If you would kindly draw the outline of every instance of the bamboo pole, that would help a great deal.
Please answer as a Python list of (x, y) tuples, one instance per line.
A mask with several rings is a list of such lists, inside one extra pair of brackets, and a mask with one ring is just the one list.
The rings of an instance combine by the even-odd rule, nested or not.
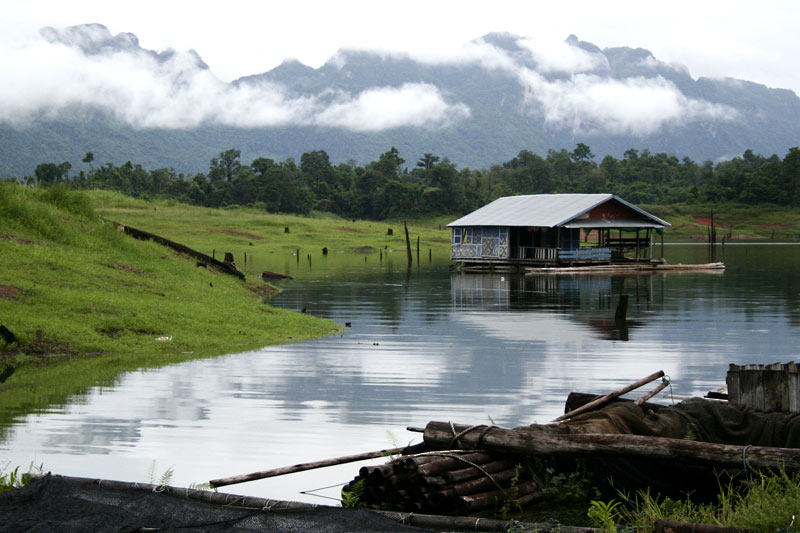
[(423, 445), (418, 445), (401, 448), (395, 448), (363, 453), (318, 461), (314, 462), (304, 463), (262, 471), (212, 480), (208, 483), (213, 487), (217, 487), (277, 476), (319, 468), (343, 464), (398, 454), (419, 452)]
[(670, 385), (670, 381), (665, 378), (661, 378), (664, 380), (658, 386), (648, 393), (634, 401), (636, 405), (640, 406), (659, 393), (663, 390)]
[(614, 398), (636, 389), (665, 375), (663, 370), (660, 370), (627, 386), (610, 393), (595, 400), (585, 405), (556, 418), (551, 422), (559, 422), (566, 419), (571, 418), (577, 415), (594, 409), (608, 402)]
[(783, 469), (789, 472), (800, 471), (800, 449), (719, 444), (678, 439), (624, 434), (554, 434), (530, 430), (515, 430), (493, 427), (487, 430), (487, 426), (469, 426), (444, 422), (428, 422), (424, 436), (425, 442), (432, 447), (448, 445), (452, 438), (452, 428), (458, 433), (470, 430), (460, 435), (459, 440), (464, 448), (476, 448), (498, 452), (534, 455), (616, 457), (676, 461), (713, 466), (718, 468), (739, 469), (745, 465), (757, 469)]

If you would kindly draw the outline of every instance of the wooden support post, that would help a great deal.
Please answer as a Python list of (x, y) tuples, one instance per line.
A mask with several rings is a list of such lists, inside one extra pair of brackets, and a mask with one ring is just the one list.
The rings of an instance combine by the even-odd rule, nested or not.
[(626, 320), (627, 314), (629, 296), (626, 294), (620, 294), (618, 305), (615, 314), (615, 320), (620, 321)]
[(412, 255), (409, 235), (407, 226), (406, 222), (404, 222), (404, 226), (406, 242), (407, 251), (408, 265), (411, 266), (412, 262)]

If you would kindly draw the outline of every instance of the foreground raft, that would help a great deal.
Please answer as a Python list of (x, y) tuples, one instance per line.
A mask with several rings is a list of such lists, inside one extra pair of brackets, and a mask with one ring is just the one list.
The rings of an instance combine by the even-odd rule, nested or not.
[(664, 495), (683, 497), (687, 492), (700, 496), (717, 494), (721, 472), (733, 480), (758, 472), (800, 472), (800, 413), (765, 413), (721, 402), (695, 398), (670, 407), (623, 400), (580, 414), (575, 410), (563, 422), (514, 428), (504, 428), (492, 425), (469, 425), (438, 421), (429, 422), (425, 428), (408, 428), (423, 433), (424, 445), (432, 451), (398, 459), (387, 465), (361, 468), (358, 476), (345, 487), (344, 493), (358, 497), (358, 505), (371, 508), (446, 514), (474, 514), (523, 509), (544, 499), (543, 489), (546, 472), (533, 471), (543, 464), (575, 465), (577, 460), (599, 483), (613, 477), (613, 490), (652, 489)]
[(446, 451), (425, 453), (409, 457), (403, 457), (386, 465), (361, 468), (357, 477), (343, 488), (343, 494), (351, 494), (359, 497), (359, 507), (445, 514), (470, 514), (485, 510), (498, 510), (504, 506), (524, 507), (541, 500), (543, 494), (532, 473), (521, 458), (512, 455), (481, 452)]

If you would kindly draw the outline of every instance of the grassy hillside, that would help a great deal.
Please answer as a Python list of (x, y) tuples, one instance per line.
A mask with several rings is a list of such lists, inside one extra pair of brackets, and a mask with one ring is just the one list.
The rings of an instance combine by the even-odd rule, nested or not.
[[(310, 254), (317, 263), (322, 257), (322, 249), (327, 247), (330, 260), (341, 255), (361, 260), (366, 256), (377, 262), (379, 256), (390, 257), (399, 265), (406, 265), (406, 245), (403, 221), (357, 221), (338, 218), (331, 215), (304, 217), (287, 214), (269, 214), (262, 210), (242, 207), (216, 209), (191, 206), (170, 201), (146, 201), (133, 199), (118, 193), (103, 191), (90, 191), (89, 196), (100, 214), (105, 218), (160, 235), (221, 259), (225, 252), (232, 252), (238, 268), (249, 277), (257, 276), (271, 264), (279, 269), (283, 261), (296, 262), (298, 249), (300, 261), (305, 262)], [(450, 230), (445, 225), (456, 217), (446, 217), (408, 222), (412, 251), (416, 257), (417, 236), (420, 240), (420, 254), (423, 259), (428, 259), (429, 249), (438, 259), (449, 259)]]
[(0, 423), (6, 416), (57, 402), (82, 388), (112, 379), (124, 370), (165, 365), (193, 358), (254, 349), (263, 345), (290, 342), (338, 332), (338, 326), (331, 322), (270, 307), (259, 296), (266, 286), (259, 280), (243, 282), (228, 275), (195, 266), (195, 262), (155, 243), (134, 240), (100, 219), (88, 195), (59, 188), (33, 189), (4, 182), (0, 184), (0, 320), (19, 340), (12, 344), (0, 340), (0, 372), (13, 366), (16, 371), (0, 385)]
[(709, 225), (712, 212), (717, 230), (717, 241), (720, 242), (724, 236), (727, 241), (750, 242), (800, 242), (800, 211), (789, 207), (767, 206), (753, 206), (734, 204), (705, 205), (700, 203), (668, 206), (644, 205), (640, 207), (673, 224), (665, 233), (665, 241), (670, 242), (707, 242)]

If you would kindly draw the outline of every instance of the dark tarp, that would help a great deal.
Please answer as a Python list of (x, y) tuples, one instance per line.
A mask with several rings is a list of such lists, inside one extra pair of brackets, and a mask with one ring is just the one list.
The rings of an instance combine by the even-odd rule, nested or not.
[(671, 407), (654, 410), (644, 409), (631, 402), (622, 402), (611, 404), (600, 410), (579, 415), (561, 425), (561, 431), (571, 433), (620, 433), (683, 439), (687, 438), (698, 441), (714, 443), (776, 447), (800, 448), (800, 413), (766, 413), (727, 403), (696, 398), (685, 401)]
[[(159, 531), (229, 531), (233, 532), (266, 531), (294, 532), (305, 531), (323, 532), (428, 531), (402, 524), (368, 510), (285, 503), (287, 508), (274, 508), (269, 509), (216, 504), (189, 498), (179, 493), (186, 489), (172, 489), (159, 492), (119, 482), (106, 483), (51, 475), (39, 479), (24, 487), (0, 495), (0, 531), (27, 532), (126, 532), (154, 530)], [(242, 503), (256, 498), (238, 498)]]
[[(559, 433), (587, 433), (626, 434), (683, 439), (732, 445), (800, 448), (800, 413), (766, 413), (728, 403), (695, 398), (669, 407), (657, 406), (652, 409), (639, 407), (629, 400), (610, 404), (601, 409), (584, 413), (557, 425), (529, 426), (529, 430)], [(663, 494), (679, 498), (691, 492), (700, 500), (714, 500), (719, 491), (720, 481), (724, 483), (731, 477), (735, 479), (751, 474), (743, 459), (741, 468), (718, 471), (691, 462), (665, 461), (631, 457), (627, 458), (594, 458), (585, 460), (585, 467), (594, 474), (596, 485), (606, 488), (608, 497), (617, 497), (616, 489), (633, 491), (647, 486)], [(562, 463), (561, 468), (571, 468)]]

